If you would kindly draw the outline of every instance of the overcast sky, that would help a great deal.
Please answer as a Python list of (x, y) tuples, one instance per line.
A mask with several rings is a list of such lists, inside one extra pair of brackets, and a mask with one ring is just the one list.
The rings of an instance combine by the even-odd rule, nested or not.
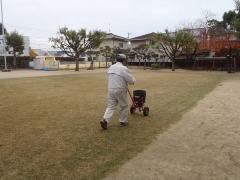
[(161, 32), (168, 28), (173, 30), (178, 26), (185, 23), (193, 22), (202, 17), (203, 11), (209, 11), (215, 14), (215, 18), (221, 20), (223, 13), (234, 8), (234, 0), (117, 0), (36, 0), (3, 0), (4, 16), (5, 25), (8, 31), (11, 31), (15, 29), (22, 34), (30, 37), (32, 48), (49, 48), (48, 38), (55, 35), (59, 27), (66, 26), (73, 29), (86, 28), (89, 30), (98, 29), (108, 32), (110, 27), (112, 33), (127, 37), (128, 32), (131, 33), (131, 37), (132, 37), (152, 32)]

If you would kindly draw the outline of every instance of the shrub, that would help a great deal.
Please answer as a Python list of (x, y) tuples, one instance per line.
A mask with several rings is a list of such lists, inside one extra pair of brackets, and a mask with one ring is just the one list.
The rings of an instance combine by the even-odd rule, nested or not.
[(151, 64), (151, 69), (156, 70), (156, 69), (160, 69), (160, 64)]

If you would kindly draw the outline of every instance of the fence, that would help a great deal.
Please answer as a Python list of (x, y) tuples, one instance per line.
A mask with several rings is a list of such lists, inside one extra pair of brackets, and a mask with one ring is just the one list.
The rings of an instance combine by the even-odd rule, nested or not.
[[(76, 65), (75, 66), (75, 62), (61, 62), (60, 65), (60, 69), (63, 70), (71, 70), (75, 69)], [(106, 66), (106, 62), (99, 61), (97, 62), (93, 62), (93, 68), (105, 68)], [(91, 67), (91, 62), (79, 62), (79, 68), (82, 69), (87, 69)], [(109, 67), (113, 64), (110, 62), (109, 62), (107, 63), (107, 67)]]
[[(17, 68), (29, 68), (29, 62), (33, 60), (31, 57), (27, 56), (19, 56), (21, 57), (17, 57), (16, 64), (17, 62)], [(7, 60), (7, 64), (8, 68), (12, 68), (13, 66), (13, 56), (8, 56), (6, 58)], [(3, 68), (5, 64), (4, 59), (3, 57), (0, 57), (0, 67), (2, 67)]]
[(195, 61), (193, 65), (193, 69), (195, 70), (199, 70), (220, 71), (240, 71), (240, 59), (236, 57), (231, 58), (227, 58), (223, 57), (222, 58), (218, 57), (219, 58), (200, 58)]
[[(212, 70), (227, 71), (231, 70), (236, 71), (240, 71), (240, 59), (239, 55), (229, 59), (225, 57), (203, 58), (197, 58), (196, 60), (176, 59), (175, 64), (176, 68), (188, 69), (197, 70)], [(60, 69), (75, 69), (75, 62), (74, 58), (66, 57), (56, 57), (56, 60), (59, 60), (61, 65), (60, 64)], [(29, 62), (33, 60), (33, 58), (25, 56), (20, 56), (22, 57), (17, 57), (17, 68), (29, 68)], [(80, 60), (79, 64), (80, 68), (89, 68), (90, 66), (90, 62), (86, 62), (81, 59)], [(106, 62), (100, 61), (102, 62), (94, 62), (94, 68), (105, 68), (106, 66)], [(171, 62), (156, 62), (159, 63), (161, 68), (171, 68)], [(11, 56), (7, 56), (7, 64), (9, 68), (13, 68), (13, 57)], [(134, 61), (136, 62), (129, 62), (128, 65), (131, 66), (144, 66), (144, 62), (140, 62)], [(0, 56), (0, 68), (4, 68), (4, 58)], [(148, 62), (147, 60), (146, 65), (147, 67), (151, 67), (151, 64), (155, 63), (153, 62)], [(108, 62), (107, 66), (109, 67), (112, 63)]]
[[(60, 61), (60, 69), (75, 69), (75, 59), (70, 57), (56, 57), (56, 60)], [(19, 56), (21, 57), (17, 57), (16, 64), (17, 62), (17, 68), (21, 68), (24, 69), (30, 68), (29, 66), (29, 62), (34, 60), (33, 59), (33, 58), (25, 56)], [(88, 62), (82, 61), (85, 59), (80, 59), (79, 63), (79, 67), (82, 68), (89, 68), (90, 66), (90, 62), (86, 61)], [(105, 68), (106, 66), (106, 62), (94, 62), (93, 67), (96, 68)], [(9, 69), (13, 68), (13, 57), (11, 56), (7, 56), (7, 65)], [(5, 63), (3, 57), (0, 57), (0, 67), (1, 69), (4, 68)], [(108, 67), (113, 63), (109, 62), (107, 63), (107, 67)]]

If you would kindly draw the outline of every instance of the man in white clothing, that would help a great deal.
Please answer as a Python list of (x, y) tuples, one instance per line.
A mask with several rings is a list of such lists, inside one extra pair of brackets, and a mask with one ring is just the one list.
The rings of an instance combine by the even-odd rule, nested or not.
[(106, 130), (109, 122), (110, 122), (111, 118), (118, 103), (119, 103), (120, 107), (119, 120), (121, 128), (122, 127), (126, 126), (128, 121), (127, 122), (128, 111), (127, 94), (127, 90), (128, 84), (133, 84), (135, 83), (135, 79), (130, 73), (127, 67), (126, 68), (127, 63), (127, 59), (125, 54), (119, 54), (117, 57), (117, 63), (113, 65), (109, 68), (107, 73), (108, 77), (108, 104), (102, 121), (100, 122), (102, 129)]

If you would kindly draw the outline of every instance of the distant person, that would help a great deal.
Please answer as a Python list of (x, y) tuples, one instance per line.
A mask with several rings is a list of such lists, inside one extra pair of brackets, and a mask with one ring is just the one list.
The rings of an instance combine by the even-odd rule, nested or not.
[(113, 65), (109, 68), (107, 72), (108, 78), (108, 104), (102, 121), (100, 122), (102, 129), (106, 130), (111, 119), (111, 118), (119, 102), (120, 108), (119, 118), (120, 126), (122, 127), (126, 126), (128, 122), (127, 120), (128, 114), (129, 108), (128, 110), (127, 96), (127, 92), (128, 84), (134, 84), (135, 82), (135, 78), (130, 73), (127, 67), (126, 68), (127, 63), (127, 59), (125, 54), (119, 54), (117, 57), (117, 63)]

